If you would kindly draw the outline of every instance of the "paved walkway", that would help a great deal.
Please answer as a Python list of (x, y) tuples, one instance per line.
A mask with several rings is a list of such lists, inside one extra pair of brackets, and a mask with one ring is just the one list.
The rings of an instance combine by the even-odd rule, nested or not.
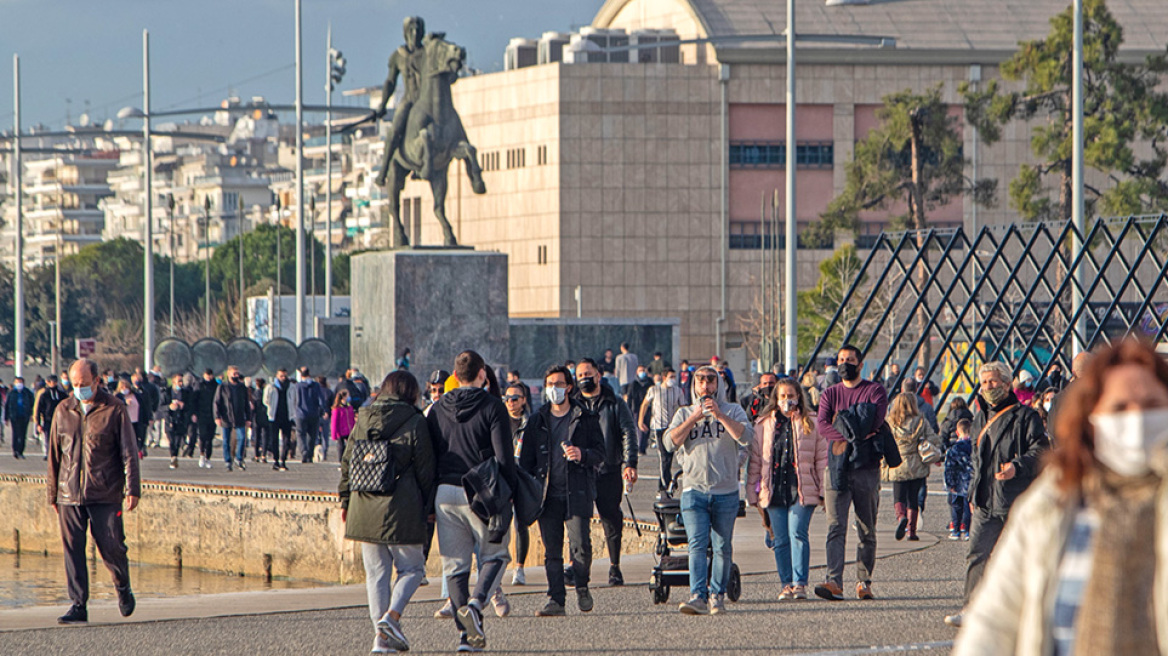
[[(129, 622), (119, 617), (112, 602), (91, 603), (91, 626), (86, 632), (113, 631), (96, 627), (128, 624), (149, 626), (160, 621), (191, 623), (197, 620), (243, 626), (260, 620), (243, 618), (260, 614), (278, 616), (279, 620), (316, 624), (318, 615), (334, 616), (341, 625), (360, 617), (365, 600), (364, 586), (337, 586), (308, 589), (263, 591), (153, 599), (141, 604)], [(885, 492), (878, 541), (880, 558), (907, 564), (906, 578), (945, 588), (944, 592), (921, 599), (944, 613), (959, 603), (960, 584), (941, 585), (961, 577), (962, 545), (942, 542), (944, 557), (932, 553), (939, 540), (934, 534), (948, 522), (948, 509), (943, 496), (933, 496), (924, 520), (927, 531), (917, 543), (894, 541), (892, 503)], [(308, 491), (334, 491), (339, 474), (336, 463), (290, 464), (288, 472), (274, 472), (268, 467), (253, 465), (246, 471), (226, 472), (219, 462), (214, 470), (198, 469), (191, 460), (182, 460), (179, 470), (169, 470), (166, 459), (151, 457), (143, 461), (143, 477), (148, 480)], [(747, 516), (736, 523), (733, 556), (743, 573), (746, 592), (738, 607), (765, 609), (778, 593), (773, 557), (763, 543), (763, 530), (756, 511), (749, 507)], [(597, 588), (598, 610), (603, 609), (606, 598), (614, 594), (635, 615), (649, 613), (654, 617), (674, 610), (685, 591), (677, 590), (667, 606), (653, 606), (646, 586), (655, 560), (651, 554), (624, 556), (622, 566), (628, 586), (624, 590)], [(50, 633), (32, 632), (43, 636), (62, 632), (54, 623), (62, 607), (35, 607), (0, 611), (0, 632), (47, 628)], [(542, 568), (529, 563), (527, 587), (506, 586), (520, 614), (530, 617), (543, 601), (545, 582)], [(643, 478), (631, 497), (638, 520), (655, 522), (651, 510), (655, 484)], [(824, 565), (825, 515), (818, 511), (811, 524), (812, 567)], [(44, 475), (44, 463), (38, 459), (19, 461), (0, 456), (0, 473)], [(415, 602), (437, 601), (440, 593), (438, 583), (419, 589)], [(938, 636), (935, 632), (916, 632), (906, 617), (897, 616), (914, 642)], [(608, 559), (597, 557), (593, 569), (593, 581), (607, 581)], [(819, 608), (810, 615), (855, 604), (832, 605), (814, 600), (797, 608)], [(656, 471), (656, 454), (652, 449), (639, 468), (644, 476)], [(3, 646), (19, 634), (0, 634), (0, 653), (24, 653)], [(945, 566), (917, 571), (911, 562), (938, 561)], [(848, 641), (830, 640), (822, 642), (824, 646), (854, 647)], [(411, 619), (411, 624), (435, 624), (434, 631), (440, 635), (437, 621)], [(188, 644), (181, 653), (205, 653), (195, 645)], [(595, 613), (579, 621), (591, 624), (605, 613)], [(431, 614), (435, 606), (417, 603), (410, 611), (426, 607)], [(311, 648), (309, 653), (337, 653), (330, 649)], [(855, 576), (850, 565), (845, 573), (845, 582)], [(291, 647), (274, 649), (271, 654), (297, 650)], [(854, 534), (850, 535), (849, 554), (854, 553)], [(340, 650), (356, 653), (368, 645)], [(877, 582), (885, 580), (878, 565)], [(707, 644), (708, 636), (691, 645)], [(823, 574), (815, 572), (811, 580), (820, 580)], [(830, 624), (819, 628), (831, 634)], [(599, 651), (620, 648), (614, 644)], [(515, 646), (521, 651), (533, 651), (527, 647)], [(141, 628), (148, 633), (159, 629)], [(942, 643), (948, 634), (941, 632)]]

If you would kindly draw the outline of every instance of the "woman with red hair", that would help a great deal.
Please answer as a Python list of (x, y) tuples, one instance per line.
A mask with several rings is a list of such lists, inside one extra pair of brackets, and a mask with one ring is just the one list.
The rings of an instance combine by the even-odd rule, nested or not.
[(1052, 431), (1059, 447), (1050, 453), (1047, 468), (1012, 512), (980, 587), (967, 610), (954, 652), (955, 656), (985, 655), (1168, 654), (1168, 363), (1145, 341), (1125, 340), (1096, 352), (1081, 378), (1069, 387)]

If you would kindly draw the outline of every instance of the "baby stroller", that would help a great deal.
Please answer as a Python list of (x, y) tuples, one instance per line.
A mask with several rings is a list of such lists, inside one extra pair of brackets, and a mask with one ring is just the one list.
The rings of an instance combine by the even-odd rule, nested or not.
[[(671, 587), (678, 586), (688, 590), (690, 584), (687, 551), (688, 538), (682, 519), (680, 508), (680, 500), (673, 497), (676, 480), (667, 492), (654, 503), (654, 510), (659, 526), (659, 535), (655, 549), (656, 563), (651, 575), (649, 586), (654, 604), (663, 604), (669, 601)], [(741, 594), (741, 577), (739, 567), (732, 561), (725, 595), (731, 602), (737, 602)], [(741, 500), (737, 517), (745, 517), (745, 504)], [(712, 545), (706, 553), (712, 560)], [(682, 552), (676, 556), (673, 552), (679, 548)], [(707, 576), (713, 571), (710, 566)]]

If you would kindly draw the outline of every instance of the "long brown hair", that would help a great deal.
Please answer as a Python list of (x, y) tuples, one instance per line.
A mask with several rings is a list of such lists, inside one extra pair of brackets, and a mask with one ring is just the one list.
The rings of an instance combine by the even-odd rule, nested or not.
[(890, 405), (887, 415), (887, 420), (890, 425), (895, 426), (900, 426), (913, 417), (920, 416), (915, 394), (901, 393), (894, 397)]
[(1059, 402), (1052, 433), (1058, 446), (1048, 454), (1047, 463), (1059, 471), (1058, 487), (1065, 493), (1073, 493), (1082, 489), (1083, 481), (1093, 474), (1097, 465), (1094, 455), (1094, 436), (1089, 418), (1102, 395), (1104, 378), (1109, 369), (1123, 365), (1145, 366), (1161, 384), (1168, 388), (1168, 363), (1155, 350), (1154, 346), (1144, 339), (1128, 338), (1098, 350), (1093, 354), (1080, 377), (1067, 388)]
[(778, 380), (774, 387), (768, 400), (762, 411), (758, 415), (762, 418), (779, 413), (778, 402), (779, 387), (786, 386), (793, 391), (797, 399), (797, 409), (802, 417), (803, 433), (808, 434), (814, 430), (814, 422), (808, 410), (808, 404), (806, 395), (802, 387), (795, 378), (787, 377)]

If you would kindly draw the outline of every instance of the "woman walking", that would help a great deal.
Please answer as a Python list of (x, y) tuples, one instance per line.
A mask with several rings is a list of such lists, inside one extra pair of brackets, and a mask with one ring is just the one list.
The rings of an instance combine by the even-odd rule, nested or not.
[(348, 390), (342, 389), (335, 396), (330, 419), (330, 429), (331, 439), (339, 442), (339, 460), (343, 460), (344, 453), (346, 448), (346, 443), (353, 430), (356, 420), (356, 411), (350, 403), (350, 395)]
[[(400, 626), (401, 615), (424, 576), (426, 565), (421, 547), (427, 536), (426, 519), (433, 511), (436, 460), (426, 422), (417, 408), (418, 383), (411, 373), (399, 369), (386, 377), (373, 402), (363, 409), (341, 461), (341, 479), (339, 488), (346, 538), (361, 543), (370, 615), (376, 630), (372, 653), (379, 654), (409, 650), (409, 643)], [(383, 462), (388, 454), (388, 466), (370, 467), (371, 463)], [(394, 568), (397, 572), (397, 580), (390, 584)], [(388, 445), (375, 445), (370, 442), (384, 442)]]
[(919, 452), (920, 445), (926, 441), (940, 452), (940, 441), (919, 412), (914, 394), (901, 393), (894, 398), (889, 409), (887, 419), (902, 459), (902, 465), (893, 469), (884, 468), (884, 480), (892, 481), (896, 515), (898, 522), (895, 536), (898, 541), (906, 538), (911, 541), (919, 540), (916, 530), (919, 517), (919, 498), (921, 489), (929, 475), (929, 465), (925, 464)]
[(986, 570), (985, 576), (966, 613), (953, 653), (957, 656), (999, 655), (1168, 654), (1168, 366), (1149, 342), (1125, 340), (1096, 352), (1078, 380), (1066, 389), (1053, 427), (1060, 446), (1049, 453), (1048, 467), (1015, 505)]
[(793, 377), (779, 380), (756, 424), (756, 438), (751, 445), (748, 469), (747, 500), (766, 512), (778, 572), (782, 586), (779, 600), (806, 599), (810, 553), (809, 526), (814, 510), (823, 501), (823, 473), (827, 468), (828, 450), (826, 439), (819, 435), (815, 427), (814, 415), (806, 405), (806, 395)]

